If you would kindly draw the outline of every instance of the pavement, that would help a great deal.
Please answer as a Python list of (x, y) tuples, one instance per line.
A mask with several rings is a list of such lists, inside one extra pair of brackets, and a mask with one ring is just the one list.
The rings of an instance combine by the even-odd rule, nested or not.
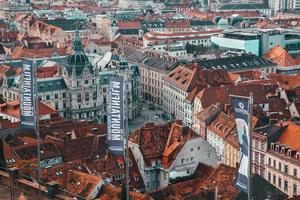
[(159, 124), (165, 123), (168, 121), (161, 117), (163, 111), (159, 109), (152, 106), (148, 103), (143, 103), (142, 108), (141, 115), (133, 119), (128, 122), (129, 131), (133, 131), (144, 126), (145, 123), (152, 122)]

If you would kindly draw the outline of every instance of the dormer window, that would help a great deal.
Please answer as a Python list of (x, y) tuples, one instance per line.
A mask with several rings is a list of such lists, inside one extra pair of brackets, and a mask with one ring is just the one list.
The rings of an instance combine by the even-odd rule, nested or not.
[(297, 151), (296, 158), (296, 159), (300, 160), (300, 153), (298, 152)]
[(274, 150), (274, 143), (271, 143), (271, 149)]
[(283, 147), (281, 147), (281, 154), (284, 154), (285, 152), (285, 148)]
[(287, 152), (287, 156), (290, 157), (291, 157), (291, 152), (290, 148)]

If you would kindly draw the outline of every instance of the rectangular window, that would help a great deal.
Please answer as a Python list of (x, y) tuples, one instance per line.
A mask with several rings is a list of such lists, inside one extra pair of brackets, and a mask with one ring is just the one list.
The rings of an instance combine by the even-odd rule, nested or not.
[(273, 182), (274, 186), (276, 183), (276, 177), (277, 176), (273, 175)]
[(46, 98), (46, 100), (50, 100), (50, 95), (47, 95)]
[(271, 182), (271, 175), (272, 174), (268, 173), (268, 181)]
[(297, 169), (294, 169), (294, 172), (293, 174), (296, 178), (297, 176)]
[(293, 194), (296, 195), (297, 195), (297, 185), (295, 184), (293, 184)]
[(276, 160), (274, 158), (273, 163), (273, 167), (276, 168)]
[(287, 191), (288, 191), (288, 181), (284, 181), (284, 190)]
[(281, 168), (281, 163), (279, 161), (279, 169), (278, 167), (279, 171), (283, 170)]
[(66, 92), (63, 92), (63, 98), (66, 98)]
[(271, 158), (269, 158), (268, 161), (268, 165), (271, 166)]
[(288, 165), (285, 165), (284, 172), (287, 173), (288, 173)]
[(278, 178), (278, 187), (281, 188), (281, 178)]

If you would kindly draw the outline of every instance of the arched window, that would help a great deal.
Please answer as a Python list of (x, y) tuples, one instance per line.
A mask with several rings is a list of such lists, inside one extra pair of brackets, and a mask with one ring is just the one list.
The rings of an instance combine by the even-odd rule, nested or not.
[(85, 94), (85, 101), (89, 101), (89, 93), (87, 91)]
[(82, 94), (78, 93), (77, 98), (77, 102), (81, 102), (81, 95)]
[(93, 100), (97, 100), (97, 92), (95, 90), (93, 93)]

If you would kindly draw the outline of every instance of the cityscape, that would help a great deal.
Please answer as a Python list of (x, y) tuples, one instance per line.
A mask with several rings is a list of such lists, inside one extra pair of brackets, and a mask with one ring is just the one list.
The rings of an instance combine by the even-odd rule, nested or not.
[(300, 200), (300, 0), (0, 0), (0, 200), (205, 200)]

